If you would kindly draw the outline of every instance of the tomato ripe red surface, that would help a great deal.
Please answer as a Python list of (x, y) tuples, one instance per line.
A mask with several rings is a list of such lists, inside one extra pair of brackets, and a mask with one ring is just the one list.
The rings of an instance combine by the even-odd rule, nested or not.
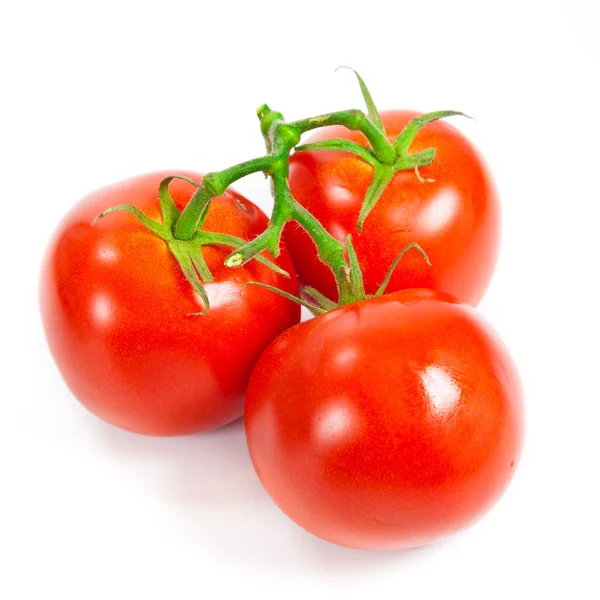
[(252, 461), (263, 486), (281, 509), (299, 525), (321, 538), (348, 547), (375, 550), (402, 548), (429, 543), (469, 526), (497, 501), (514, 473), (522, 445), (523, 421), (520, 381), (512, 361), (499, 338), (473, 308), (434, 290), (412, 289), (348, 305), (287, 330), (270, 345), (259, 361), (250, 380), (245, 413), (247, 438)]
[[(186, 279), (166, 243), (139, 223), (132, 215), (121, 212), (111, 214), (92, 225), (93, 219), (102, 211), (119, 204), (134, 204), (152, 219), (161, 220), (157, 189), (162, 178), (174, 173), (155, 173), (130, 179), (102, 189), (83, 199), (64, 219), (50, 244), (41, 273), (41, 311), (47, 339), (60, 372), (76, 397), (93, 413), (116, 426), (140, 433), (158, 435), (182, 435), (215, 428), (242, 416), (243, 400), (250, 373), (265, 347), (282, 331), (299, 321), (299, 308), (291, 302), (257, 286), (242, 287), (247, 281), (259, 281), (297, 294), (297, 284), (291, 261), (284, 248), (277, 264), (293, 276), (288, 280), (255, 260), (238, 269), (227, 269), (222, 263), (232, 249), (224, 246), (204, 246), (203, 254), (215, 280), (204, 285), (212, 306), (204, 316), (186, 316), (204, 309), (201, 300)], [(237, 193), (230, 191), (212, 201), (204, 229), (251, 239), (264, 230), (268, 221), (260, 209)], [(190, 184), (175, 179), (169, 189), (180, 211), (185, 206), (194, 190)], [(199, 183), (202, 175), (185, 173)]]
[[(387, 292), (420, 287), (434, 289), (447, 293), (475, 306), (485, 293), (496, 264), (500, 229), (499, 206), (494, 182), (482, 158), (469, 141), (456, 129), (445, 122), (437, 121), (428, 124), (418, 133), (409, 150), (414, 153), (430, 148), (436, 148), (436, 158), (432, 164), (421, 168), (421, 175), (435, 182), (421, 183), (412, 170), (397, 173), (365, 221), (362, 233), (358, 234), (356, 226), (361, 206), (373, 174), (373, 167), (350, 153), (327, 151), (295, 152), (290, 161), (290, 186), (294, 197), (316, 217), (334, 237), (343, 242), (350, 233), (363, 271), (367, 293), (373, 294), (384, 279), (389, 267), (402, 248), (413, 242), (420, 243), (433, 265), (429, 266), (416, 254), (407, 255), (396, 268)], [(285, 238), (302, 283), (317, 288), (335, 301), (337, 292), (332, 273), (317, 259), (314, 245), (304, 231), (294, 223), (286, 227)], [(395, 139), (409, 121), (420, 113), (410, 111), (387, 111), (381, 115), (390, 140)], [(343, 138), (367, 144), (362, 134), (339, 127), (328, 127), (309, 137), (308, 142), (333, 138)]]

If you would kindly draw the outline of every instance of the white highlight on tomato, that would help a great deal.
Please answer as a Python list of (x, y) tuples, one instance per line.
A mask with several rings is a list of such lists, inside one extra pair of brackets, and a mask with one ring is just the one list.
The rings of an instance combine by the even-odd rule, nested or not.
[(425, 390), (430, 399), (433, 412), (438, 415), (442, 415), (446, 414), (452, 410), (453, 406), (460, 398), (460, 390), (448, 372), (438, 366), (431, 366), (427, 367), (420, 375)]
[(96, 325), (107, 325), (113, 320), (114, 304), (110, 297), (105, 294), (97, 294), (92, 301), (92, 309), (91, 314)]
[(97, 257), (101, 262), (109, 264), (113, 264), (117, 262), (118, 258), (118, 253), (114, 246), (110, 245), (104, 245), (99, 247), (97, 251)]
[(320, 444), (327, 443), (337, 444), (345, 438), (349, 438), (355, 428), (356, 420), (352, 412), (346, 404), (344, 397), (327, 404), (320, 412), (317, 416), (314, 425), (314, 432)]
[(458, 210), (460, 210), (458, 197), (455, 190), (447, 188), (441, 190), (428, 204), (423, 210), (419, 225), (421, 229), (430, 232), (440, 231), (444, 229), (454, 220), (454, 216)]

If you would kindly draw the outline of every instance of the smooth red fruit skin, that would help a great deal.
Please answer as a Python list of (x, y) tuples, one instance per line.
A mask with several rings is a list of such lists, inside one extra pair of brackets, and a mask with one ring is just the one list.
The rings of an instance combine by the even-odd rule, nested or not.
[(353, 548), (373, 550), (398, 549), (432, 542), (469, 526), (499, 499), (511, 478), (520, 455), (523, 433), (523, 414), (520, 382), (513, 363), (498, 337), (472, 307), (432, 290), (412, 289), (345, 306), (287, 330), (269, 346), (254, 369), (248, 390), (245, 414), (246, 432), (251, 459), (262, 483), (276, 504), (300, 526), (325, 540)]
[[(493, 180), (481, 156), (462, 134), (446, 122), (438, 121), (426, 125), (418, 134), (409, 151), (416, 153), (427, 148), (436, 148), (434, 163), (420, 170), (423, 177), (435, 179), (434, 183), (420, 183), (413, 171), (401, 172), (396, 175), (366, 219), (362, 233), (357, 232), (356, 225), (365, 194), (372, 178), (374, 168), (350, 153), (326, 151), (298, 152), (291, 157), (289, 182), (294, 197), (316, 217), (335, 238), (343, 242), (350, 233), (363, 271), (367, 294), (375, 294), (394, 259), (407, 244), (417, 241), (429, 256), (432, 266), (428, 266), (418, 253), (408, 253), (397, 266), (388, 288), (388, 292), (417, 287), (434, 289), (448, 293), (474, 306), (483, 296), (492, 276), (497, 259), (500, 227), (499, 203)], [(300, 227), (293, 223), (285, 228), (285, 238), (299, 277), (304, 284), (315, 287), (334, 300), (338, 296), (332, 273), (317, 259), (314, 244)], [(391, 142), (400, 133), (405, 125), (419, 113), (399, 110), (382, 113), (383, 122)], [(362, 134), (331, 126), (320, 131), (308, 141), (343, 138), (367, 144)]]
[[(260, 281), (297, 293), (297, 283), (291, 261), (285, 250), (277, 263), (293, 275), (287, 280), (254, 260), (240, 269), (228, 269), (222, 264), (231, 247), (204, 247), (204, 256), (216, 280), (205, 285), (212, 306), (205, 316), (186, 316), (203, 308), (201, 301), (185, 278), (165, 242), (138, 223), (132, 215), (122, 212), (110, 214), (92, 226), (93, 218), (110, 206), (131, 203), (155, 220), (160, 218), (157, 190), (160, 180), (173, 172), (139, 176), (102, 189), (84, 198), (66, 217), (57, 230), (47, 252), (41, 274), (40, 306), (47, 340), (59, 370), (74, 395), (95, 415), (123, 429), (151, 435), (184, 435), (215, 428), (242, 416), (245, 390), (252, 369), (264, 349), (280, 332), (300, 321), (298, 306), (266, 290), (251, 286), (240, 292), (247, 281)], [(231, 190), (212, 202), (204, 229), (250, 239), (264, 230), (268, 220), (259, 208)], [(179, 209), (187, 203), (194, 189), (188, 183), (175, 180), (169, 188)], [(199, 183), (202, 175), (185, 173)]]

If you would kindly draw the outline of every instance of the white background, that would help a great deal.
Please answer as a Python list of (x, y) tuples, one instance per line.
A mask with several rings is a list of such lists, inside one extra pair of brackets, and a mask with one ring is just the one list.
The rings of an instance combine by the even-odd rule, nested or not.
[[(598, 42), (594, 0), (494, 2), (467, 0), (415, 2), (201, 2), (54, 2), (4, 2), (0, 11), (0, 170), (2, 181), (0, 456), (2, 491), (0, 495), (0, 597), (10, 600), (53, 598), (69, 599), (240, 598), (433, 598), (600, 598), (598, 567), (600, 442), (598, 247), (600, 239)], [(180, 439), (153, 439), (118, 431), (87, 413), (66, 390), (45, 346), (38, 316), (37, 283), (40, 261), (51, 231), (64, 212), (89, 190), (125, 177), (157, 169), (219, 169), (263, 152), (254, 111), (264, 101), (293, 119), (363, 104), (351, 72), (332, 72), (340, 64), (351, 64), (364, 75), (380, 108), (459, 109), (478, 118), (475, 123), (452, 120), (484, 151), (497, 177), (505, 210), (502, 255), (493, 283), (480, 308), (506, 341), (520, 367), (526, 391), (528, 425), (525, 455), (513, 484), (498, 506), (470, 531), (431, 547), (396, 553), (362, 553), (327, 544), (302, 531), (279, 512), (261, 488), (250, 466), (240, 422), (210, 434)], [(259, 175), (236, 186), (268, 211), (268, 189)]]

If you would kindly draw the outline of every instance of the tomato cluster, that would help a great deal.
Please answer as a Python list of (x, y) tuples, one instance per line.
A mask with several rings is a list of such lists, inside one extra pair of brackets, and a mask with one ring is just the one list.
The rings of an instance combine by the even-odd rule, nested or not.
[[(502, 495), (519, 459), (523, 435), (521, 388), (515, 366), (498, 336), (473, 308), (484, 294), (495, 265), (499, 235), (499, 207), (494, 183), (482, 158), (463, 135), (445, 122), (426, 123), (410, 148), (417, 154), (435, 148), (435, 160), (395, 173), (360, 230), (357, 224), (374, 169), (340, 139), (368, 147), (367, 136), (340, 126), (325, 128), (312, 142), (335, 140), (335, 145), (295, 152), (288, 163), (250, 162), (242, 171), (285, 168), (283, 178), (273, 169), (274, 189), (287, 184), (298, 218), (285, 224), (281, 246), (247, 256), (243, 253), (274, 227), (256, 205), (228, 188), (230, 178), (189, 173), (157, 191), (169, 173), (152, 173), (113, 185), (88, 196), (67, 215), (54, 236), (42, 266), (41, 309), (48, 344), (67, 385), (84, 406), (110, 424), (145, 435), (183, 435), (214, 429), (244, 415), (251, 460), (265, 489), (284, 512), (309, 532), (335, 543), (360, 549), (392, 549), (424, 544), (449, 535), (473, 523)], [(418, 113), (396, 111), (370, 116), (391, 143), (416, 118)], [(194, 215), (192, 234), (187, 240), (174, 239), (171, 218), (183, 218), (211, 189), (214, 193)], [(333, 272), (325, 265), (324, 234), (334, 249), (346, 244), (348, 271)], [(392, 275), (385, 295), (378, 291), (395, 256), (410, 242), (418, 242), (432, 264), (417, 253), (407, 255)], [(361, 279), (354, 300), (343, 302), (343, 277)], [(310, 295), (317, 316), (300, 324), (300, 302)], [(138, 217), (122, 212), (94, 220), (118, 204)], [(285, 140), (293, 145), (298, 137), (286, 124)], [(312, 236), (310, 214), (323, 232)], [(267, 144), (276, 151), (281, 145), (274, 136)], [(330, 124), (335, 115), (318, 118)], [(188, 255), (177, 248), (196, 248)]]

